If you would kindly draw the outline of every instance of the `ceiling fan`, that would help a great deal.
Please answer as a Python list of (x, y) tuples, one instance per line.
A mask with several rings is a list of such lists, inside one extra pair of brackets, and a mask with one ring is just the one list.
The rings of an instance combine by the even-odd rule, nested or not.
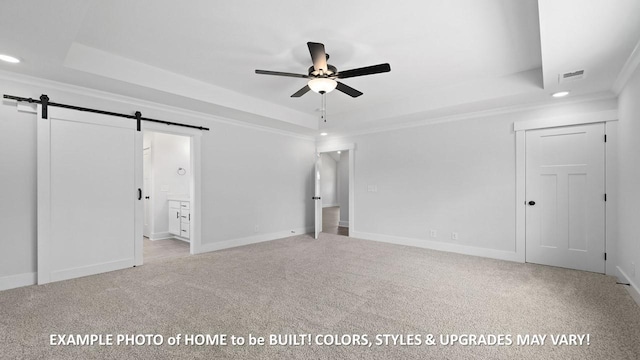
[(363, 94), (363, 93), (336, 80), (341, 79), (387, 72), (391, 71), (389, 63), (380, 64), (343, 71), (339, 71), (335, 66), (327, 63), (329, 56), (325, 51), (324, 44), (312, 42), (307, 43), (309, 49), (313, 64), (308, 70), (308, 75), (274, 71), (262, 70), (255, 70), (256, 74), (283, 76), (309, 79), (308, 83), (290, 97), (300, 97), (311, 90), (320, 94), (325, 94), (335, 89), (355, 98)]

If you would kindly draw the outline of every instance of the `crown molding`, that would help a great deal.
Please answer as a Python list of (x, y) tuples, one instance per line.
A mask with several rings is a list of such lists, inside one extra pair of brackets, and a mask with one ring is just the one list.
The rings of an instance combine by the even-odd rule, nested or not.
[(195, 119), (242, 127), (254, 130), (262, 131), (315, 142), (315, 137), (284, 130), (272, 128), (266, 126), (248, 123), (233, 119), (168, 105), (132, 97), (104, 91), (32, 76), (0, 70), (0, 80), (10, 81), (33, 87), (42, 87), (81, 96), (89, 96), (101, 100), (148, 108), (179, 116), (188, 116)]
[(484, 110), (465, 112), (452, 115), (434, 117), (400, 124), (384, 126), (365, 130), (347, 132), (333, 136), (325, 141), (330, 141), (333, 139), (346, 138), (356, 136), (406, 129), (419, 127), (436, 124), (475, 119), (485, 117), (496, 116), (536, 110), (563, 106), (601, 100), (615, 99), (618, 95), (606, 93), (597, 93), (595, 94), (582, 96), (571, 100), (566, 100), (559, 103), (543, 102), (545, 103), (532, 104), (514, 105)]
[(638, 42), (627, 60), (618, 75), (612, 86), (612, 91), (617, 95), (619, 95), (640, 64), (640, 42)]

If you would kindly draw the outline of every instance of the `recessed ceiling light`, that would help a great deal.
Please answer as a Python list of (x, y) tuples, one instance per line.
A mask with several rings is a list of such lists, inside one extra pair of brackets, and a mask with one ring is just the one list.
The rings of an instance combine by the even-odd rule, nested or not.
[(337, 154), (341, 154), (341, 151), (337, 151)]
[(20, 63), (20, 60), (17, 58), (9, 55), (1, 54), (0, 55), (0, 60), (10, 63)]
[(569, 91), (559, 91), (561, 92), (557, 92), (551, 95), (554, 96), (552, 97), (558, 98), (566, 96), (569, 94)]
[(329, 134), (325, 132), (323, 132), (319, 134), (321, 135), (319, 136), (326, 136)]

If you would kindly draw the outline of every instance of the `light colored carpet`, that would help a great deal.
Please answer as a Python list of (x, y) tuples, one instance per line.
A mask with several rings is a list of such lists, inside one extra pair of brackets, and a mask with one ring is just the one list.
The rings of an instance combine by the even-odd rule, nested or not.
[[(140, 267), (40, 286), (32, 286), (0, 292), (0, 359), (178, 359), (242, 358), (247, 359), (517, 359), (640, 359), (640, 309), (614, 277), (537, 265), (513, 263), (323, 234), (317, 241), (305, 235), (200, 255), (169, 259)], [(548, 338), (545, 346), (338, 346), (184, 346), (48, 346), (50, 334), (161, 334), (166, 339), (176, 334), (221, 334), (233, 335), (308, 334), (367, 334), (372, 342), (376, 334), (529, 334), (590, 334), (590, 344), (582, 346), (550, 346)]]

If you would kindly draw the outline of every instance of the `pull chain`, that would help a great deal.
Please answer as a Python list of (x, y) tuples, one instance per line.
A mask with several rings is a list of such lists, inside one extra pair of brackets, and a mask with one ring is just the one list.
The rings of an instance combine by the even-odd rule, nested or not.
[(322, 96), (321, 115), (321, 119), (324, 121), (322, 122), (326, 122), (326, 93), (324, 92), (322, 92)]

